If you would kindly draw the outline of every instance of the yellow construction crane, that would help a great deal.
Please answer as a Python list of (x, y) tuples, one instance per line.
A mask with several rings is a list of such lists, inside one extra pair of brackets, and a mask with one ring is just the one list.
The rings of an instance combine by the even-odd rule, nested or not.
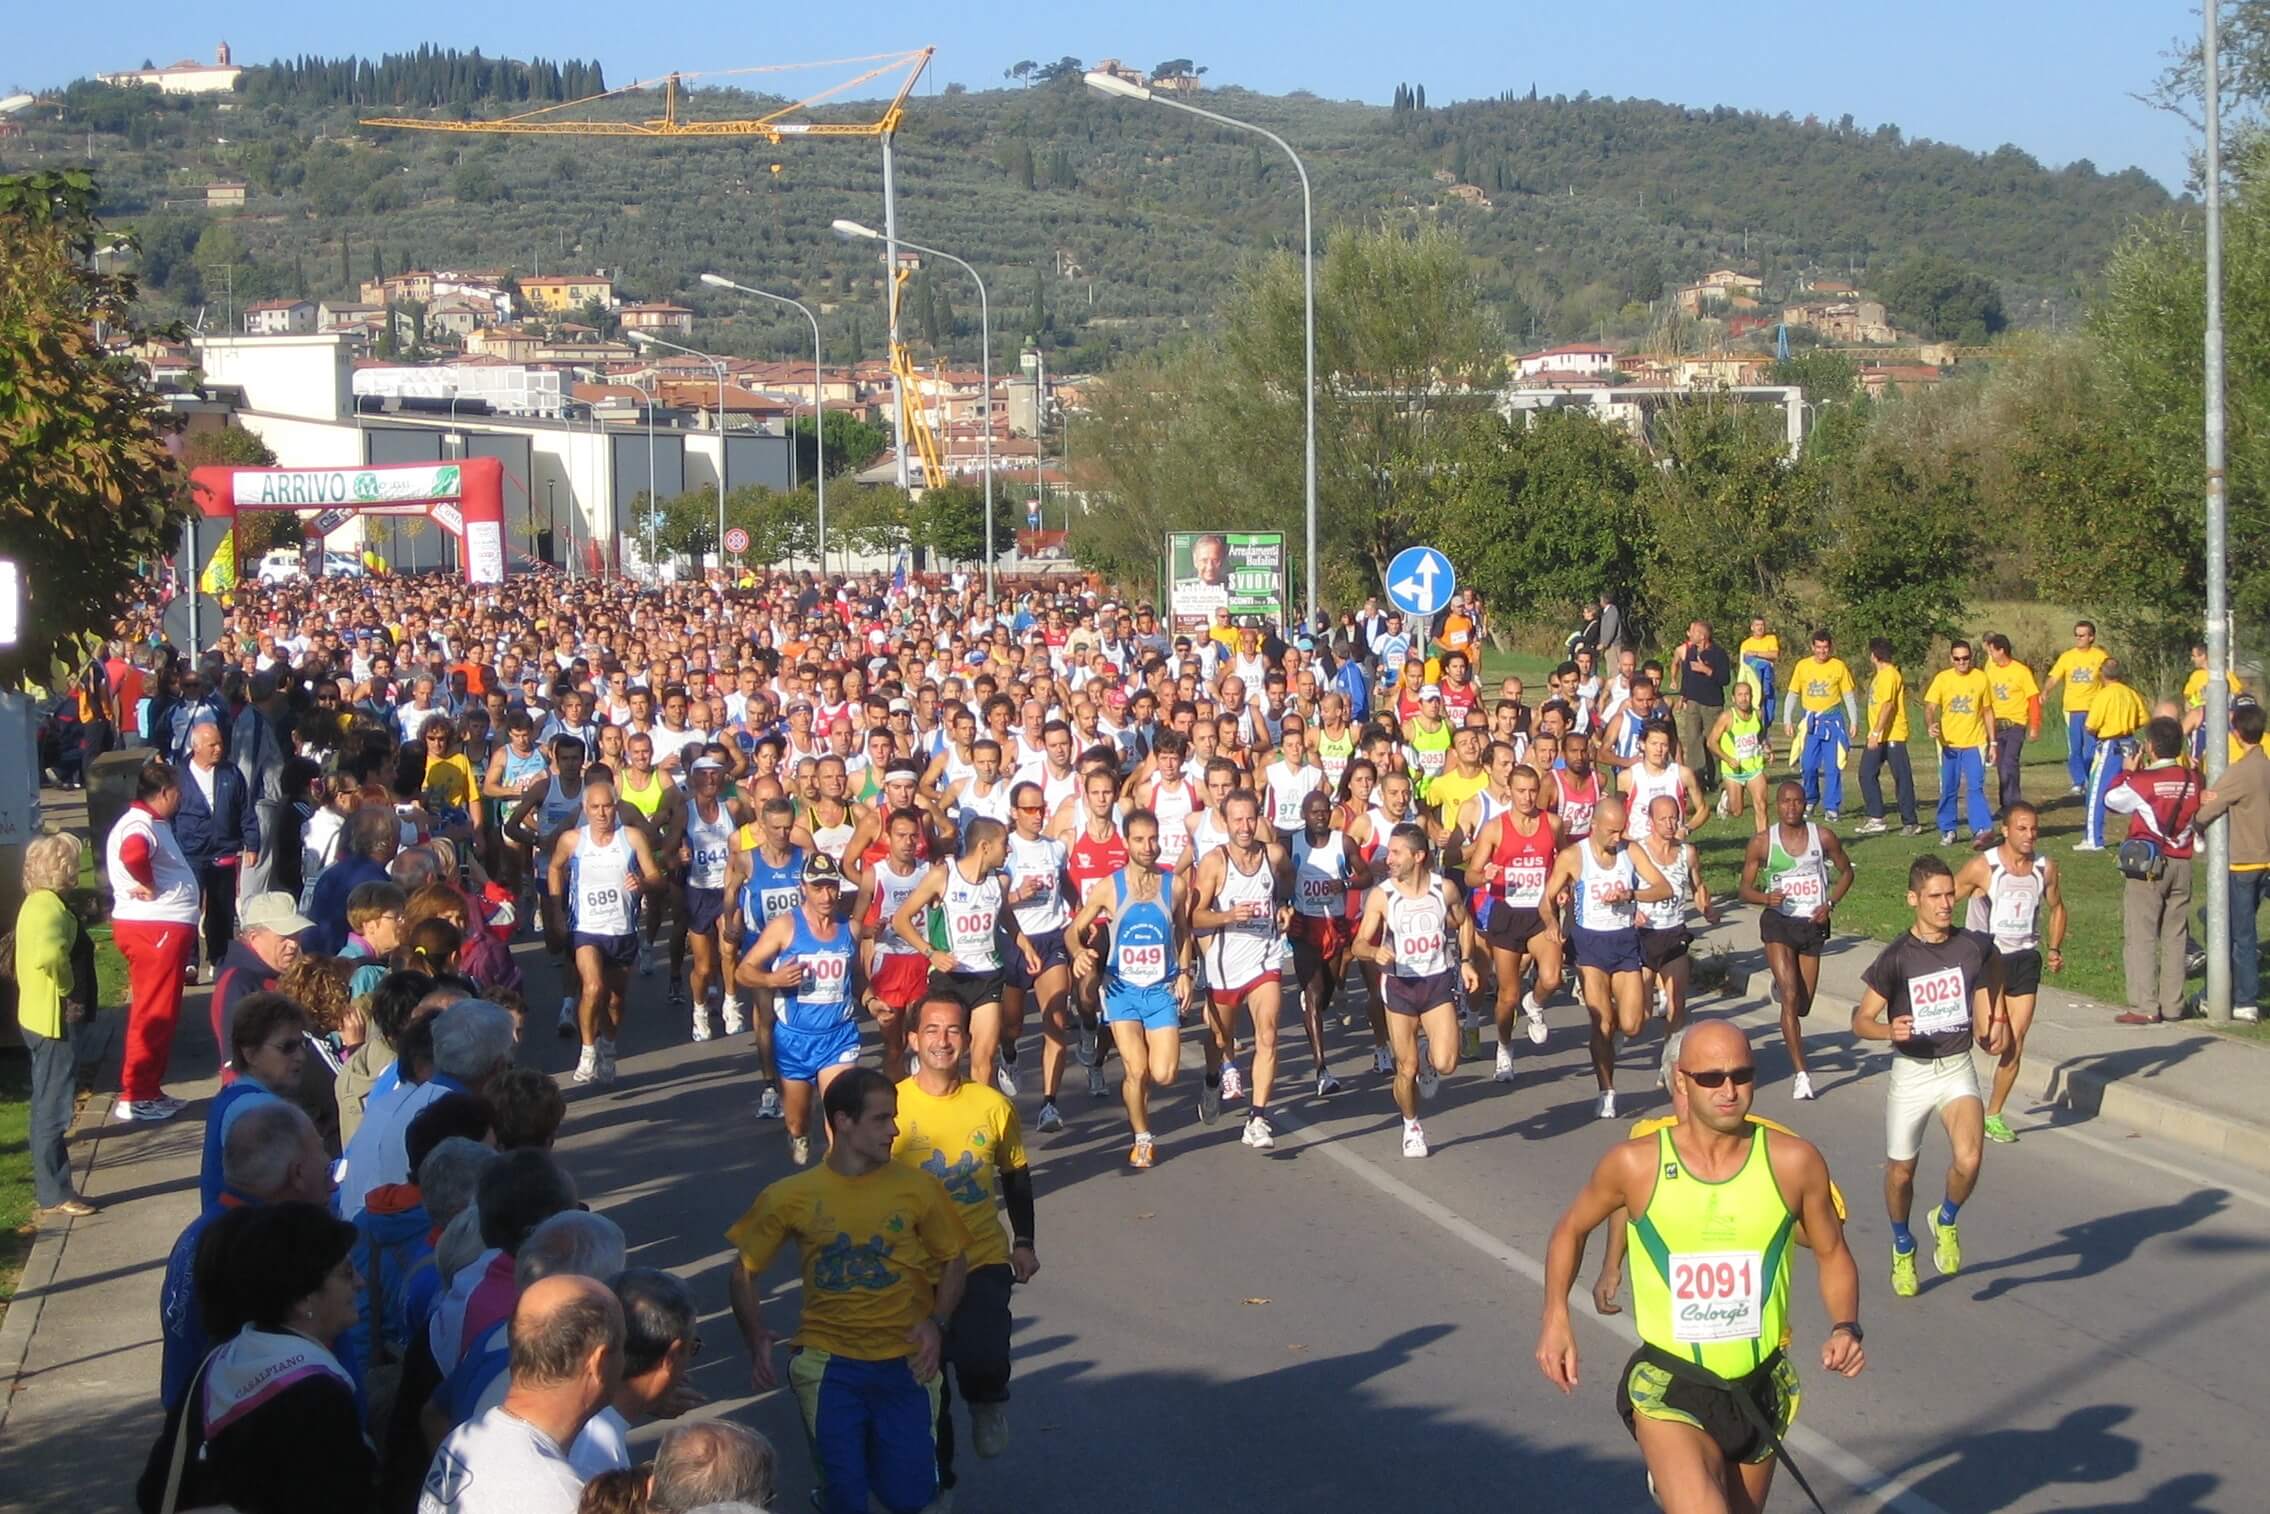
[[(492, 120), (462, 121), (389, 116), (363, 119), (362, 126), (463, 134), (630, 137), (664, 140), (754, 138), (773, 143), (805, 138), (874, 138), (883, 146), (884, 177), (890, 367), (895, 379), (901, 476), (905, 482), (910, 439), (927, 487), (948, 481), (939, 441), (925, 417), (912, 358), (899, 333), (899, 293), (907, 272), (897, 266), (891, 140), (903, 117), (905, 102), (935, 52), (927, 47), (901, 53), (869, 55), (808, 64), (767, 65), (736, 69), (672, 73), (609, 91)], [(690, 120), (679, 115), (681, 84), (686, 80), (817, 71), (836, 68), (857, 69), (851, 77), (755, 118)], [(899, 74), (897, 91), (878, 117), (872, 121), (822, 122), (801, 118), (801, 113), (873, 80)], [(659, 87), (662, 94), (662, 115), (641, 120), (579, 118), (567, 113)]]

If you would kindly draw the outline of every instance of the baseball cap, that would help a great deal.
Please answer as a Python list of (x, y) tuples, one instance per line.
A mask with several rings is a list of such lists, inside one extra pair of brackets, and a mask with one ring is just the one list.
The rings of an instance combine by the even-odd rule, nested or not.
[(832, 858), (823, 853), (815, 853), (807, 860), (802, 873), (802, 881), (806, 883), (826, 883), (840, 886), (843, 880), (839, 867)]
[(1128, 703), (1128, 696), (1122, 689), (1114, 688), (1106, 691), (1105, 700), (1107, 706), (1115, 709), (1125, 707)]
[(1430, 683), (1421, 688), (1419, 697), (1423, 700), (1431, 699), (1438, 700), (1443, 699), (1443, 694), (1439, 685)]
[(912, 713), (914, 708), (911, 701), (902, 697), (889, 700), (888, 713)]
[(709, 771), (724, 771), (727, 765), (717, 758), (704, 756), (697, 759), (692, 765), (692, 771), (696, 772)]
[(313, 922), (298, 912), (294, 896), (282, 890), (256, 894), (242, 904), (238, 911), (238, 923), (242, 929), (265, 929), (287, 937), (313, 928)]

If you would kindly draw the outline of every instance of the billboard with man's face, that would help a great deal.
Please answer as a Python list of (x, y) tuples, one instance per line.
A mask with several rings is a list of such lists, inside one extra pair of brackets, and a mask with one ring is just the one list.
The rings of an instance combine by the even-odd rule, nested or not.
[(1201, 634), (1215, 624), (1215, 610), (1226, 608), (1235, 622), (1251, 616), (1281, 626), (1286, 615), (1287, 549), (1283, 532), (1188, 532), (1168, 534), (1167, 547), (1169, 617), (1174, 633)]

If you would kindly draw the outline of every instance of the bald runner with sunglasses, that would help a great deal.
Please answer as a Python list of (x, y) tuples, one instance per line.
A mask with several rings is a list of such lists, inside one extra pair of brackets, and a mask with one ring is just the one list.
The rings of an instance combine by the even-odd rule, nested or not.
[(1620, 1209), (1626, 1213), (1633, 1270), (1634, 1322), (1643, 1344), (1618, 1375), (1617, 1404), (1646, 1461), (1651, 1488), (1667, 1514), (1763, 1509), (1800, 1396), (1796, 1371), (1785, 1355), (1791, 1241), (1811, 1249), (1830, 1329), (1819, 1352), (1823, 1368), (1850, 1379), (1864, 1368), (1857, 1268), (1845, 1244), (1826, 1161), (1810, 1142), (1754, 1124), (1749, 1117), (1756, 1068), (1745, 1034), (1728, 1022), (1711, 1020), (1687, 1031), (1675, 1066), (1674, 1095), (1682, 1116), (1670, 1128), (1611, 1147), (1553, 1231), (1546, 1256), (1546, 1299), (1536, 1358), (1547, 1379), (1568, 1394), (1576, 1389), (1580, 1364), (1567, 1302), (1590, 1234)]

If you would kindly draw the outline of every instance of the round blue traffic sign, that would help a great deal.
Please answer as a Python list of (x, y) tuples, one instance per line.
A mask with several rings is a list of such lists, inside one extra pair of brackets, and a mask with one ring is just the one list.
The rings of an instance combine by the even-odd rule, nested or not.
[(1406, 614), (1418, 617), (1432, 617), (1447, 605), (1456, 589), (1455, 570), (1446, 555), (1433, 547), (1415, 546), (1404, 550), (1391, 561), (1386, 577), (1386, 589), (1391, 603)]

